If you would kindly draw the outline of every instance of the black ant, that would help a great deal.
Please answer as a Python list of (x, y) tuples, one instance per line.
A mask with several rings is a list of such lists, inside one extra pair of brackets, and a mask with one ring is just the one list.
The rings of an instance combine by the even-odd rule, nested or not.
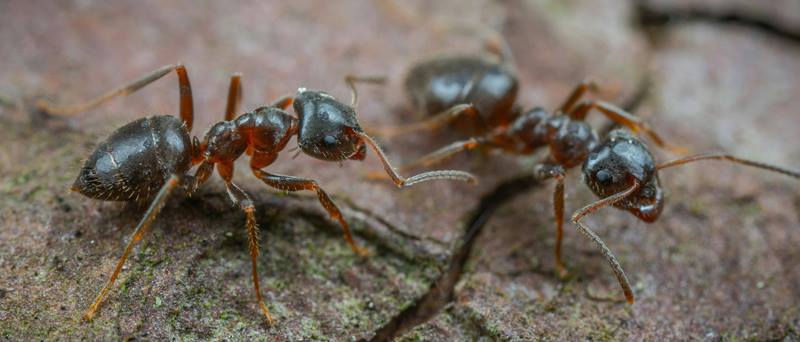
[[(479, 135), (442, 147), (401, 168), (405, 170), (418, 166), (430, 166), (460, 152), (482, 147), (519, 155), (529, 155), (546, 146), (550, 151), (546, 161), (537, 165), (533, 173), (540, 179), (554, 178), (556, 183), (553, 195), (553, 207), (556, 227), (555, 262), (559, 276), (564, 277), (567, 273), (561, 259), (564, 216), (564, 179), (566, 170), (581, 165), (585, 184), (602, 199), (575, 212), (570, 219), (572, 223), (598, 246), (610, 264), (628, 302), (634, 303), (633, 293), (622, 268), (612, 253), (599, 237), (581, 222), (582, 217), (609, 204), (627, 211), (649, 224), (658, 218), (663, 208), (663, 192), (659, 183), (658, 170), (701, 160), (725, 160), (780, 173), (800, 179), (799, 172), (723, 154), (700, 154), (657, 165), (647, 147), (632, 133), (645, 133), (660, 147), (680, 152), (686, 149), (670, 146), (641, 119), (607, 102), (581, 99), (589, 90), (598, 90), (595, 82), (585, 81), (576, 86), (558, 109), (553, 114), (539, 107), (524, 112), (514, 104), (518, 88), (516, 75), (502, 63), (479, 58), (462, 56), (436, 59), (416, 65), (408, 73), (405, 83), (407, 93), (416, 109), (429, 114), (438, 113), (426, 120), (399, 127), (377, 130), (389, 135), (438, 128), (458, 118), (464, 118)], [(601, 143), (596, 131), (583, 120), (592, 110), (596, 110), (614, 122), (628, 128), (612, 130)]]
[[(352, 96), (351, 105), (343, 104), (327, 93), (300, 88), (295, 95), (283, 97), (272, 104), (235, 117), (241, 98), (241, 76), (236, 74), (231, 78), (224, 121), (218, 122), (209, 129), (201, 143), (197, 137), (190, 138), (193, 120), (193, 104), (191, 88), (186, 68), (181, 65), (166, 65), (127, 85), (80, 105), (59, 107), (40, 102), (37, 107), (48, 113), (65, 116), (88, 110), (119, 95), (127, 95), (174, 71), (178, 74), (180, 96), (180, 119), (169, 115), (153, 116), (136, 120), (118, 129), (97, 147), (85, 163), (71, 189), (88, 197), (102, 200), (151, 202), (106, 285), (83, 316), (84, 320), (91, 320), (114, 283), (129, 253), (142, 238), (163, 206), (169, 194), (177, 187), (185, 188), (189, 195), (208, 179), (216, 166), (231, 199), (245, 213), (255, 292), (260, 309), (271, 324), (272, 318), (261, 296), (257, 266), (259, 250), (259, 231), (255, 218), (255, 207), (249, 196), (232, 181), (235, 160), (247, 153), (253, 174), (267, 185), (282, 191), (314, 191), (328, 214), (342, 226), (345, 239), (354, 252), (362, 256), (369, 254), (356, 244), (340, 211), (324, 190), (312, 179), (273, 174), (262, 170), (273, 163), (292, 137), (297, 136), (300, 151), (315, 158), (327, 161), (364, 160), (368, 146), (376, 153), (389, 177), (401, 188), (427, 181), (442, 179), (475, 182), (475, 178), (467, 172), (450, 170), (432, 171), (404, 178), (395, 171), (376, 142), (361, 129), (356, 117), (357, 94), (355, 82), (375, 82), (375, 80), (346, 77)], [(194, 176), (186, 173), (194, 166), (199, 164)], [(284, 110), (292, 105), (297, 117)]]

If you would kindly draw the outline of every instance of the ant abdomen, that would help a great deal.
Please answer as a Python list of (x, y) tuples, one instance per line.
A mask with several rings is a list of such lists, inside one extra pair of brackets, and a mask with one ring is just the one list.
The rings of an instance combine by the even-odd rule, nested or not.
[(644, 221), (649, 222), (655, 221), (659, 216), (663, 207), (663, 192), (661, 188), (653, 156), (639, 139), (626, 130), (618, 129), (611, 132), (606, 140), (594, 149), (586, 158), (582, 169), (585, 183), (599, 198), (606, 198), (632, 187), (635, 181), (642, 185), (635, 192), (618, 202), (613, 206), (630, 212)]
[[(428, 115), (438, 114), (460, 104), (473, 104), (481, 120), (471, 120), (467, 127), (479, 132), (489, 128), (508, 124), (512, 119), (512, 108), (515, 102), (518, 90), (518, 80), (514, 73), (504, 64), (477, 57), (461, 56), (434, 59), (415, 65), (408, 73), (405, 80), (406, 92), (415, 108), (421, 110)], [(461, 126), (457, 120), (457, 126)]]
[(174, 116), (163, 115), (139, 119), (127, 124), (113, 132), (107, 139), (100, 144), (85, 162), (71, 189), (94, 199), (121, 201), (144, 201), (152, 197), (173, 174), (185, 174), (191, 166), (191, 156), (192, 146), (190, 138), (181, 120)]

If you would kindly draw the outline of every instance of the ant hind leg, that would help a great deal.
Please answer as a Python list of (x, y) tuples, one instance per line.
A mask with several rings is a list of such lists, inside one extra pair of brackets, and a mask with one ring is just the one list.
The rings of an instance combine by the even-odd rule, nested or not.
[(574, 87), (569, 96), (565, 100), (565, 101), (559, 108), (559, 113), (570, 113), (572, 109), (576, 102), (582, 98), (587, 91), (596, 92), (599, 88), (595, 82), (591, 80), (584, 80)]
[(92, 109), (118, 96), (126, 96), (135, 92), (161, 78), (174, 70), (178, 74), (179, 86), (180, 116), (190, 131), (193, 123), (193, 100), (190, 82), (186, 68), (182, 64), (177, 65), (165, 65), (151, 72), (128, 84), (108, 92), (93, 99), (74, 105), (54, 105), (47, 101), (41, 100), (36, 102), (35, 107), (42, 112), (52, 116), (65, 117), (71, 117), (75, 115)]
[(680, 154), (684, 154), (688, 152), (686, 148), (669, 144), (656, 133), (646, 122), (623, 109), (606, 102), (602, 101), (587, 100), (580, 103), (569, 113), (570, 118), (577, 120), (584, 120), (585, 118), (592, 109), (596, 109), (601, 113), (611, 120), (626, 127), (636, 133), (641, 132), (645, 133), (655, 144), (674, 153)]
[(119, 260), (112, 274), (104, 287), (97, 296), (94, 302), (84, 314), (83, 319), (87, 321), (91, 321), (95, 315), (100, 305), (113, 285), (131, 251), (141, 240), (162, 208), (169, 195), (183, 180), (178, 176), (174, 174), (162, 187), (151, 203), (145, 214), (137, 226), (134, 233), (123, 254)]

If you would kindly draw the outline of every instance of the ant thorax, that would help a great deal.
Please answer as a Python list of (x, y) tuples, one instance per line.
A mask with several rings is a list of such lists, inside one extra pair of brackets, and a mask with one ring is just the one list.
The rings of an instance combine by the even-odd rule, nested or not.
[(590, 151), (598, 145), (598, 138), (596, 133), (586, 122), (572, 119), (565, 115), (553, 115), (540, 107), (536, 107), (518, 116), (507, 129), (493, 138), (507, 151), (519, 154), (529, 154), (542, 146), (549, 146), (551, 155), (554, 160), (567, 169), (581, 164)]

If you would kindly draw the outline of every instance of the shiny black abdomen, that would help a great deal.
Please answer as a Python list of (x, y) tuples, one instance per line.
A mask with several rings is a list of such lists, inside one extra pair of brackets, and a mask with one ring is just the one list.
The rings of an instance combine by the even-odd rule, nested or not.
[(172, 174), (184, 175), (191, 166), (191, 143), (189, 135), (181, 120), (173, 116), (153, 116), (131, 122), (113, 132), (106, 140), (101, 143), (86, 161), (73, 185), (73, 189), (88, 197), (104, 200), (134, 201), (143, 201), (153, 196)]
[(512, 119), (512, 110), (518, 91), (518, 80), (509, 68), (503, 64), (476, 57), (468, 57), (460, 56), (434, 59), (418, 64), (408, 72), (405, 82), (406, 92), (415, 108), (429, 115), (437, 114), (459, 104), (474, 104), (484, 122), (491, 127), (508, 124)]

